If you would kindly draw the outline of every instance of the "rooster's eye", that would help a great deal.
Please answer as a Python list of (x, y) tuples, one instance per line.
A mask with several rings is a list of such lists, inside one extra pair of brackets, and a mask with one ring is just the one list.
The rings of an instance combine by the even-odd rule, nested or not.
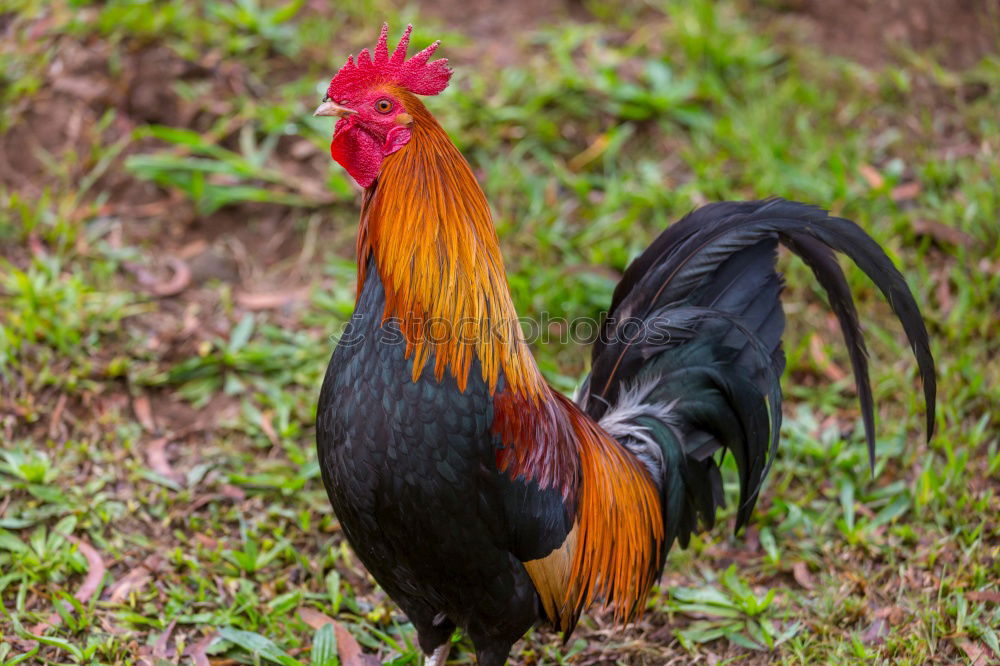
[(323, 99), (321, 100), (324, 104), (325, 103), (331, 100), (330, 99), (329, 95), (324, 95)]
[(384, 98), (379, 100), (375, 104), (375, 109), (379, 112), (384, 114), (389, 112), (393, 108), (392, 102), (388, 99)]

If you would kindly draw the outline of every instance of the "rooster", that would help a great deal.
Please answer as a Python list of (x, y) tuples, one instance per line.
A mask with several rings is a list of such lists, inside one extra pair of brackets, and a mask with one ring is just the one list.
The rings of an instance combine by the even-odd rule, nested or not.
[(686, 547), (693, 532), (711, 526), (724, 497), (718, 457), (732, 453), (740, 477), (736, 529), (746, 524), (777, 449), (781, 416), (782, 333), (781, 276), (774, 270), (779, 242), (803, 258), (825, 290), (842, 329), (855, 375), (870, 459), (874, 459), (874, 415), (864, 342), (851, 293), (834, 251), (848, 255), (883, 292), (906, 333), (922, 376), (928, 433), (934, 424), (935, 372), (924, 322), (904, 279), (878, 244), (857, 225), (808, 205), (777, 199), (704, 205), (665, 230), (624, 272), (592, 350), (591, 371), (574, 402), (550, 387), (539, 372), (518, 322), (487, 200), (465, 159), (419, 98), (442, 92), (452, 75), (445, 59), (431, 60), (438, 42), (407, 59), (410, 26), (390, 54), (385, 25), (373, 53), (364, 49), (336, 73), (315, 115), (336, 117), (330, 154), (364, 190), (357, 241), (358, 276), (355, 313), (332, 356), (319, 397), (316, 438), (323, 481), (344, 534), (369, 572), (412, 621), (429, 664), (444, 664), (456, 626), (470, 636), (481, 666), (505, 664), (513, 643), (542, 618), (569, 636), (584, 609), (599, 601), (622, 623), (639, 615), (674, 542)]

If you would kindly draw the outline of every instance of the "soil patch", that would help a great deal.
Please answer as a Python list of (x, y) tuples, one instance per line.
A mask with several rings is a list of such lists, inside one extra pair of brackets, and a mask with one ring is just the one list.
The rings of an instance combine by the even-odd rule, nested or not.
[(868, 66), (878, 66), (893, 61), (900, 47), (930, 52), (942, 63), (951, 68), (961, 69), (973, 66), (988, 54), (1000, 52), (1000, 3), (995, 0), (846, 0), (839, 2), (824, 0), (794, 0), (788, 5), (812, 22), (820, 45), (831, 52), (848, 57)]
[(523, 60), (524, 53), (518, 37), (539, 28), (556, 25), (569, 20), (584, 22), (593, 18), (581, 2), (574, 0), (537, 0), (533, 2), (497, 0), (480, 0), (471, 3), (466, 0), (440, 0), (421, 9), (437, 18), (445, 25), (467, 36), (470, 41), (468, 49), (476, 52), (483, 62), (489, 62), (503, 66), (515, 64)]

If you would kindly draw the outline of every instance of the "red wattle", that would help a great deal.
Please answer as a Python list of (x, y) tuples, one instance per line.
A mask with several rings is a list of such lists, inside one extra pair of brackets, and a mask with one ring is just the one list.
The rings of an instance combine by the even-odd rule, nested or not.
[(331, 157), (342, 166), (361, 187), (367, 188), (372, 184), (378, 175), (384, 154), (383, 149), (378, 143), (368, 132), (356, 127), (348, 127), (335, 132), (331, 145)]

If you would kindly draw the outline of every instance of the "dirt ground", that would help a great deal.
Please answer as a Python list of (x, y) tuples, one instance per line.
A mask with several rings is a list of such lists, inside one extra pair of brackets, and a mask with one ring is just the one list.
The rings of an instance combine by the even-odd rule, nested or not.
[(996, 52), (1000, 45), (1000, 3), (995, 0), (845, 0), (838, 2), (823, 0), (788, 0), (789, 8), (805, 17), (823, 47), (839, 55), (854, 59), (868, 66), (876, 66), (892, 60), (901, 48), (932, 52), (944, 65), (956, 68), (971, 67), (986, 54)]

